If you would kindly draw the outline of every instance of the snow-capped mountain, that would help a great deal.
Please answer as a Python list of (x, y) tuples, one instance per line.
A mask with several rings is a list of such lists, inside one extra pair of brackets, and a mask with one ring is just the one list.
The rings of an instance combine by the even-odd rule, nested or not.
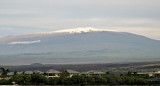
[(78, 28), (72, 29), (60, 30), (56, 31), (44, 32), (39, 32), (35, 34), (46, 34), (44, 35), (49, 34), (63, 33), (68, 33), (72, 34), (77, 33), (81, 33), (94, 32), (101, 32), (110, 31), (119, 32), (117, 30), (113, 30), (101, 29), (97, 29), (89, 27), (85, 28)]
[(112, 31), (104, 29), (84, 28), (78, 28), (74, 29), (71, 29), (54, 31), (46, 32), (41, 32), (25, 35), (15, 36), (11, 36), (0, 38), (0, 64), (20, 64), (41, 63), (61, 64), (72, 63), (103, 63), (122, 62), (145, 61), (149, 61), (160, 60), (160, 41), (151, 39), (143, 36), (138, 35), (125, 32), (116, 31)]
[(116, 30), (101, 29), (97, 29), (89, 27), (86, 28), (76, 28), (72, 29), (58, 30), (54, 31), (40, 32), (29, 34), (22, 35), (18, 36), (20, 35), (16, 36), (8, 36), (0, 38), (0, 43), (5, 42), (7, 42), (9, 40), (10, 41), (11, 40), (24, 38), (37, 37), (42, 36), (53, 35), (68, 34), (75, 34), (80, 33), (78, 34), (82, 33), (95, 32), (121, 32)]

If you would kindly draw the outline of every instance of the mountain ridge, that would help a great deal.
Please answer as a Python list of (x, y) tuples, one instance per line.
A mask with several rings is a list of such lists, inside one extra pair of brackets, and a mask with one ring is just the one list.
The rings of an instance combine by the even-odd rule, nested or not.
[[(2, 37), (0, 37), (0, 42), (1, 42), (14, 39), (23, 38), (33, 37), (42, 36), (58, 35), (69, 34), (80, 34), (84, 33), (97, 32), (108, 32), (123, 33), (127, 33), (136, 35), (145, 37), (147, 36), (145, 36), (133, 33), (119, 31), (117, 30), (102, 29), (97, 29), (89, 27), (85, 28), (81, 28), (69, 29), (58, 30), (45, 32), (38, 32), (29, 34), (19, 35), (13, 35)], [(147, 38), (154, 40), (155, 40), (157, 39), (153, 39), (148, 37)], [(160, 40), (158, 40), (156, 41), (160, 41)]]
[(121, 32), (119, 31), (113, 30), (101, 29), (97, 29), (89, 27), (87, 28), (80, 28), (70, 29), (58, 30), (54, 31), (42, 32), (38, 32), (29, 34), (21, 35), (15, 35), (11, 36), (10, 34), (10, 36), (0, 37), (0, 42), (1, 42), (14, 39), (18, 38), (22, 38), (35, 37), (39, 36), (54, 35), (69, 34), (79, 34), (83, 33), (96, 32)]
[[(20, 64), (41, 63), (53, 63), (57, 64), (80, 63), (102, 63), (115, 62), (144, 61), (160, 60), (159, 58), (160, 54), (160, 41), (155, 40), (148, 38), (144, 36), (134, 34), (126, 32), (103, 31), (102, 31), (89, 31), (91, 32), (73, 33), (69, 33), (48, 35), (24, 36), (26, 37), (20, 36), (20, 38), (8, 40), (2, 43), (1, 41), (0, 45), (1, 49), (0, 50), (0, 63), (3, 64), (9, 63), (11, 64), (15, 64), (19, 63)], [(19, 43), (17, 44), (7, 44), (9, 43)], [(37, 40), (41, 40), (39, 42), (35, 41)]]

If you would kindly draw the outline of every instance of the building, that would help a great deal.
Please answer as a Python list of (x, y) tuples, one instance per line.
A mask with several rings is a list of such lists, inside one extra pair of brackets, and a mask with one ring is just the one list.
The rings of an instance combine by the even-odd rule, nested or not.
[(105, 74), (105, 73), (101, 71), (92, 70), (90, 71), (80, 73), (83, 75), (90, 76), (100, 76), (104, 74)]
[(31, 71), (25, 71), (24, 74), (29, 75), (31, 75), (35, 72)]
[(137, 75), (148, 75), (150, 77), (154, 76), (153, 72), (138, 72)]
[(150, 77), (157, 77), (155, 76), (160, 75), (160, 71), (154, 71), (152, 72), (138, 72), (137, 75), (148, 75)]
[(44, 72), (37, 70), (36, 70), (32, 72), (35, 72), (33, 73), (40, 74), (44, 74)]
[(15, 74), (24, 74), (24, 72), (18, 72)]
[(12, 77), (12, 75), (13, 77), (15, 73), (13, 72), (8, 72), (7, 74), (7, 78), (5, 79), (8, 79)]
[(7, 76), (13, 76), (14, 74), (14, 72), (9, 72), (8, 71)]
[(46, 72), (46, 77), (50, 78), (53, 77), (59, 77), (60, 75), (60, 71), (54, 70), (55, 69), (51, 69), (47, 71)]
[(69, 74), (69, 77), (72, 77), (74, 75), (79, 75), (80, 73), (76, 71), (72, 70), (68, 70), (70, 69), (66, 70)]
[(156, 71), (157, 74), (160, 74), (160, 71)]

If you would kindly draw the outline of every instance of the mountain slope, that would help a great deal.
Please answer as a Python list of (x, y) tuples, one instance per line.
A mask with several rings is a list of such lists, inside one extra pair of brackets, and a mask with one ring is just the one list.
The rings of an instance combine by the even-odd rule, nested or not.
[(147, 61), (160, 60), (160, 41), (155, 40), (142, 36), (124, 32), (111, 31), (90, 29), (84, 30), (79, 29), (78, 31), (76, 30), (65, 30), (46, 33), (47, 32), (25, 35), (6, 38), (1, 38), (0, 45), (0, 64), (20, 64), (41, 63), (50, 63), (54, 64), (57, 63), (61, 64), (72, 63), (107, 63), (118, 62), (139, 61)]

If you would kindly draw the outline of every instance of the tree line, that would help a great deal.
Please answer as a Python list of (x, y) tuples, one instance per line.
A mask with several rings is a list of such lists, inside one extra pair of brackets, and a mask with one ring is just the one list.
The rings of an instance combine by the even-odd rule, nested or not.
[(156, 82), (150, 81), (147, 80), (151, 77), (144, 75), (146, 76), (141, 76), (136, 74), (132, 74), (131, 75), (129, 71), (128, 74), (124, 75), (115, 75), (107, 73), (100, 76), (92, 75), (94, 76), (79, 75), (75, 75), (71, 77), (69, 77), (69, 73), (67, 71), (63, 70), (60, 76), (61, 77), (48, 78), (43, 75), (36, 73), (30, 75), (20, 74), (15, 74), (14, 76), (7, 80), (5, 79), (0, 80), (0, 85), (12, 85), (13, 83), (14, 82), (19, 85), (147, 85), (156, 84), (160, 84), (160, 81)]

